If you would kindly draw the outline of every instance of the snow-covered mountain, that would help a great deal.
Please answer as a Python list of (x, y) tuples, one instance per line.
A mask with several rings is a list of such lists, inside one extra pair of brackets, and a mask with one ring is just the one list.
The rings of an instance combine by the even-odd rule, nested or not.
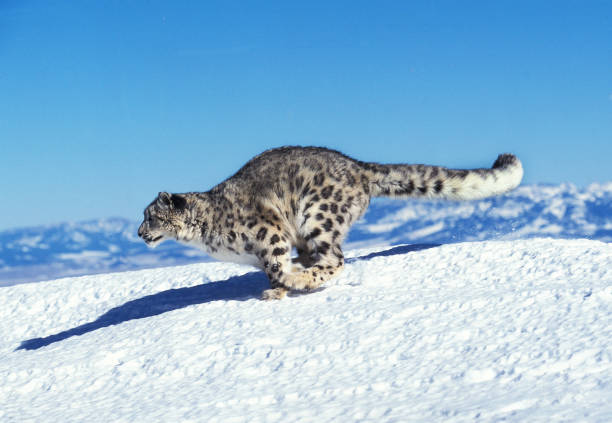
[(348, 241), (355, 244), (364, 242), (369, 243), (378, 241), (382, 244), (403, 243), (429, 243), (444, 244), (454, 242), (496, 239), (520, 239), (538, 237), (573, 238), (587, 238), (612, 243), (612, 181), (604, 184), (593, 184), (585, 189), (580, 189), (571, 184), (522, 186), (507, 195), (476, 201), (464, 202), (423, 201), (416, 200), (404, 201), (380, 199), (373, 202), (364, 220), (355, 226)]
[[(436, 244), (478, 240), (527, 238), (545, 236), (561, 238), (586, 238), (608, 242), (612, 242), (612, 183), (594, 184), (583, 190), (569, 184), (554, 186), (524, 186), (507, 195), (483, 200), (462, 203), (438, 201), (375, 199), (363, 219), (354, 226), (346, 242), (348, 248), (379, 244), (386, 245), (401, 243)], [(196, 249), (169, 242), (164, 243), (154, 250), (149, 249), (136, 235), (139, 222), (117, 218), (77, 223), (70, 223), (40, 227), (17, 229), (0, 232), (0, 286), (60, 277), (184, 264), (211, 260), (206, 255)]]
[(174, 265), (211, 260), (206, 255), (198, 250), (170, 242), (164, 243), (154, 250), (148, 248), (137, 236), (137, 230), (139, 223), (121, 218), (111, 218), (77, 223), (67, 223), (55, 225), (9, 230), (0, 233), (0, 286), (23, 282), (44, 280), (62, 277)]
[(292, 295), (281, 301), (264, 302), (257, 298), (268, 283), (264, 274), (248, 267), (225, 263), (207, 263), (55, 280), (0, 288), (0, 422), (31, 422), (321, 422), (609, 422), (612, 415), (612, 244), (588, 240), (530, 239), (526, 240), (460, 243), (437, 246), (412, 245), (348, 251), (345, 271), (316, 292)]

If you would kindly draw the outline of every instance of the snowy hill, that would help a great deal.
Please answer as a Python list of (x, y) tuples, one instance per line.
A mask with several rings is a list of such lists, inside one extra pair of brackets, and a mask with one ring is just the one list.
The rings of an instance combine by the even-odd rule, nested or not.
[(555, 422), (567, 421), (600, 422), (612, 420), (612, 244), (586, 240), (532, 239), (378, 248), (349, 252), (345, 272), (318, 291), (268, 303), (257, 299), (267, 283), (264, 274), (242, 266), (225, 263), (209, 263), (62, 279), (0, 288), (0, 422), (204, 421), (209, 422), (277, 422), (297, 421), (340, 422), (468, 421)]
[[(612, 242), (612, 183), (590, 185), (587, 189), (579, 189), (569, 184), (554, 186), (524, 186), (507, 195), (479, 201), (465, 202), (406, 201), (375, 199), (363, 219), (354, 226), (347, 240), (348, 248), (404, 243), (429, 244), (444, 244), (463, 241), (501, 239), (514, 239), (544, 236), (562, 238), (586, 238), (608, 242)], [(165, 243), (155, 250), (148, 249), (136, 236), (138, 222), (115, 218), (88, 222), (19, 229), (0, 232), (0, 286), (22, 282), (42, 280), (68, 276), (147, 268), (200, 262), (209, 260), (201, 251), (170, 242)]]

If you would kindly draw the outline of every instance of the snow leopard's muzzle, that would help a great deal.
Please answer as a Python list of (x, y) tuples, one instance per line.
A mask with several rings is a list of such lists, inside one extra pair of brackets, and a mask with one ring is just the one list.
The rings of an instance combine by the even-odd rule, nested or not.
[(138, 230), (138, 236), (143, 239), (145, 243), (149, 246), (153, 247), (157, 246), (161, 242), (162, 242), (164, 237), (162, 234), (156, 233), (150, 230), (149, 226), (145, 220), (140, 226)]

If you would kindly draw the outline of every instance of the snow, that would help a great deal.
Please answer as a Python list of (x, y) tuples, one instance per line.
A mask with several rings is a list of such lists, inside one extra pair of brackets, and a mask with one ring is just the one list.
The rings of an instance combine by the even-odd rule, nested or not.
[[(25, 236), (22, 238), (15, 241), (16, 246), (21, 246), (31, 248), (35, 248), (40, 245), (41, 242), (43, 237), (40, 235), (36, 235), (38, 236)], [(43, 248), (48, 248), (48, 246), (43, 246)]]
[(57, 256), (60, 260), (77, 260), (92, 261), (96, 261), (100, 259), (100, 258), (104, 258), (110, 255), (110, 252), (102, 251), (92, 251), (84, 250), (77, 253), (64, 253)]
[(415, 238), (425, 237), (440, 231), (444, 228), (444, 222), (438, 222), (438, 223), (419, 229), (411, 232), (407, 234), (408, 237)]
[(0, 288), (0, 422), (35, 421), (39, 422), (178, 421), (235, 422), (315, 421), (320, 422), (490, 421), (543, 422), (577, 421), (596, 422), (612, 421), (612, 245), (600, 241), (534, 239), (431, 245), (407, 245), (348, 251), (346, 270), (320, 290), (268, 303), (257, 299), (267, 284), (265, 276), (249, 267), (225, 263), (209, 263), (62, 279)]

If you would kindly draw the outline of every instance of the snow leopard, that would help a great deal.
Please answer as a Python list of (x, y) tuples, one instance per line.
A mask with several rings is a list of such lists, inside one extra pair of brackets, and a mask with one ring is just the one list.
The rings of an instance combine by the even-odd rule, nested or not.
[(152, 248), (168, 238), (200, 248), (218, 260), (254, 265), (264, 271), (271, 286), (262, 292), (264, 300), (281, 299), (290, 291), (311, 291), (339, 275), (344, 268), (344, 256), (341, 246), (352, 224), (364, 214), (372, 197), (381, 197), (468, 200), (502, 194), (518, 186), (523, 176), (522, 164), (514, 154), (500, 154), (490, 168), (465, 170), (418, 164), (382, 164), (357, 160), (337, 151), (322, 147), (286, 146), (265, 151), (250, 160), (232, 176), (206, 192), (170, 193), (161, 191), (144, 211), (144, 219), (137, 233)]

